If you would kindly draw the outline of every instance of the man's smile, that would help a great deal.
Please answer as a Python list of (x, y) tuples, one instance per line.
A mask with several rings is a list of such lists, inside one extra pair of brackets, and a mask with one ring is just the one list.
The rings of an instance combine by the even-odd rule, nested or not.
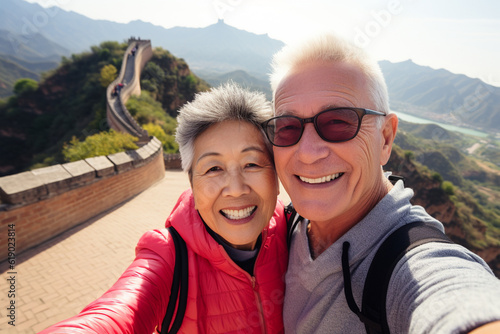
[(298, 176), (300, 180), (306, 183), (313, 184), (326, 183), (336, 179), (343, 175), (345, 173), (336, 173), (334, 174), (333, 174), (317, 178), (309, 178), (301, 176)]

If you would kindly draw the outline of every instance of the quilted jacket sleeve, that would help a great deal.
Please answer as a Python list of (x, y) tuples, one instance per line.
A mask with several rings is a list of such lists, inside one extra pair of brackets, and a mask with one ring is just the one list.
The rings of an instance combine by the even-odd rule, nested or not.
[(144, 233), (136, 248), (136, 258), (112, 287), (99, 298), (84, 308), (78, 315), (58, 323), (40, 332), (44, 334), (49, 333), (145, 333), (150, 334), (155, 332), (155, 327), (160, 324), (165, 314), (169, 297), (175, 259), (175, 249), (167, 233), (155, 230)]

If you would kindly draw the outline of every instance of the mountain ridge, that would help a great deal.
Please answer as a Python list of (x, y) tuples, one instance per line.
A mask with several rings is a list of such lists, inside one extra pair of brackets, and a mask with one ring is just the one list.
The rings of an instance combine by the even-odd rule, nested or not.
[(497, 132), (500, 127), (500, 88), (485, 83), (479, 79), (471, 78), (463, 74), (456, 74), (444, 69), (435, 70), (429, 67), (415, 64), (410, 60), (394, 63), (387, 61), (380, 61), (379, 63), (387, 83), (391, 105), (394, 110), (400, 111), (441, 122), (466, 127), (470, 127), (491, 132)]
[[(264, 34), (254, 34), (228, 25), (222, 20), (203, 28), (176, 27), (166, 28), (139, 20), (121, 23), (104, 20), (93, 20), (78, 13), (65, 11), (57, 7), (44, 8), (39, 5), (20, 0), (5, 0), (0, 15), (0, 28), (10, 32), (7, 38), (23, 40), (33, 43), (46, 40), (37, 44), (37, 50), (32, 48), (34, 58), (37, 52), (47, 56), (52, 48), (57, 57), (68, 57), (72, 53), (84, 52), (94, 45), (98, 45), (104, 41), (123, 41), (132, 36), (150, 39), (154, 47), (158, 46), (170, 51), (175, 56), (186, 60), (194, 73), (209, 73), (210, 77), (226, 75), (231, 72), (237, 74), (235, 81), (242, 77), (237, 71), (244, 71), (256, 80), (267, 81), (272, 56), (285, 44)], [(391, 106), (394, 110), (404, 112), (440, 122), (486, 131), (498, 136), (500, 125), (500, 88), (489, 85), (478, 79), (470, 78), (462, 74), (456, 74), (444, 69), (436, 69), (415, 64), (410, 60), (394, 63), (387, 61), (380, 62), (388, 86)], [(269, 84), (258, 87), (270, 96)], [(6, 43), (2, 44), (0, 36), (0, 53), (5, 53)], [(22, 59), (20, 50), (16, 57)], [(26, 54), (23, 59), (29, 58)]]

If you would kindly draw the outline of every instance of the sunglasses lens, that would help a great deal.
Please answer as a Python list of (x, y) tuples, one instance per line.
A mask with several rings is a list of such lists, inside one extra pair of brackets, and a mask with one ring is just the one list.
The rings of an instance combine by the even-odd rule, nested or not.
[(350, 109), (334, 109), (336, 110), (327, 111), (322, 113), (317, 116), (316, 123), (320, 135), (326, 140), (332, 142), (338, 142), (350, 140), (355, 136), (358, 130), (359, 118), (356, 112)]
[(302, 131), (302, 125), (299, 119), (292, 117), (279, 117), (274, 119), (273, 119), (268, 123), (266, 131), (268, 132), (269, 138), (274, 145), (279, 146), (288, 146), (296, 144), (300, 138)]

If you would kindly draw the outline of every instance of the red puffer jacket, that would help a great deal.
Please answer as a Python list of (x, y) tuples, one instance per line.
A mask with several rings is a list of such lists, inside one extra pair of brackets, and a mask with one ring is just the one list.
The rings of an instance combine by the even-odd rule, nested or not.
[[(180, 329), (181, 333), (283, 333), (282, 308), (285, 288), (284, 279), (288, 260), (288, 252), (286, 242), (286, 227), (283, 204), (279, 201), (269, 225), (262, 232), (262, 243), (255, 265), (253, 277), (236, 265), (229, 257), (223, 247), (216, 242), (208, 233), (194, 206), (193, 194), (188, 190), (182, 194), (166, 223), (166, 227), (173, 225), (186, 242), (188, 250), (189, 272), (188, 301), (183, 323)], [(135, 260), (113, 286), (101, 297), (87, 306), (80, 314), (46, 329), (40, 333), (154, 333), (156, 327), (160, 328), (168, 303), (175, 259), (175, 248), (166, 230), (155, 230), (144, 233), (137, 246)]]

